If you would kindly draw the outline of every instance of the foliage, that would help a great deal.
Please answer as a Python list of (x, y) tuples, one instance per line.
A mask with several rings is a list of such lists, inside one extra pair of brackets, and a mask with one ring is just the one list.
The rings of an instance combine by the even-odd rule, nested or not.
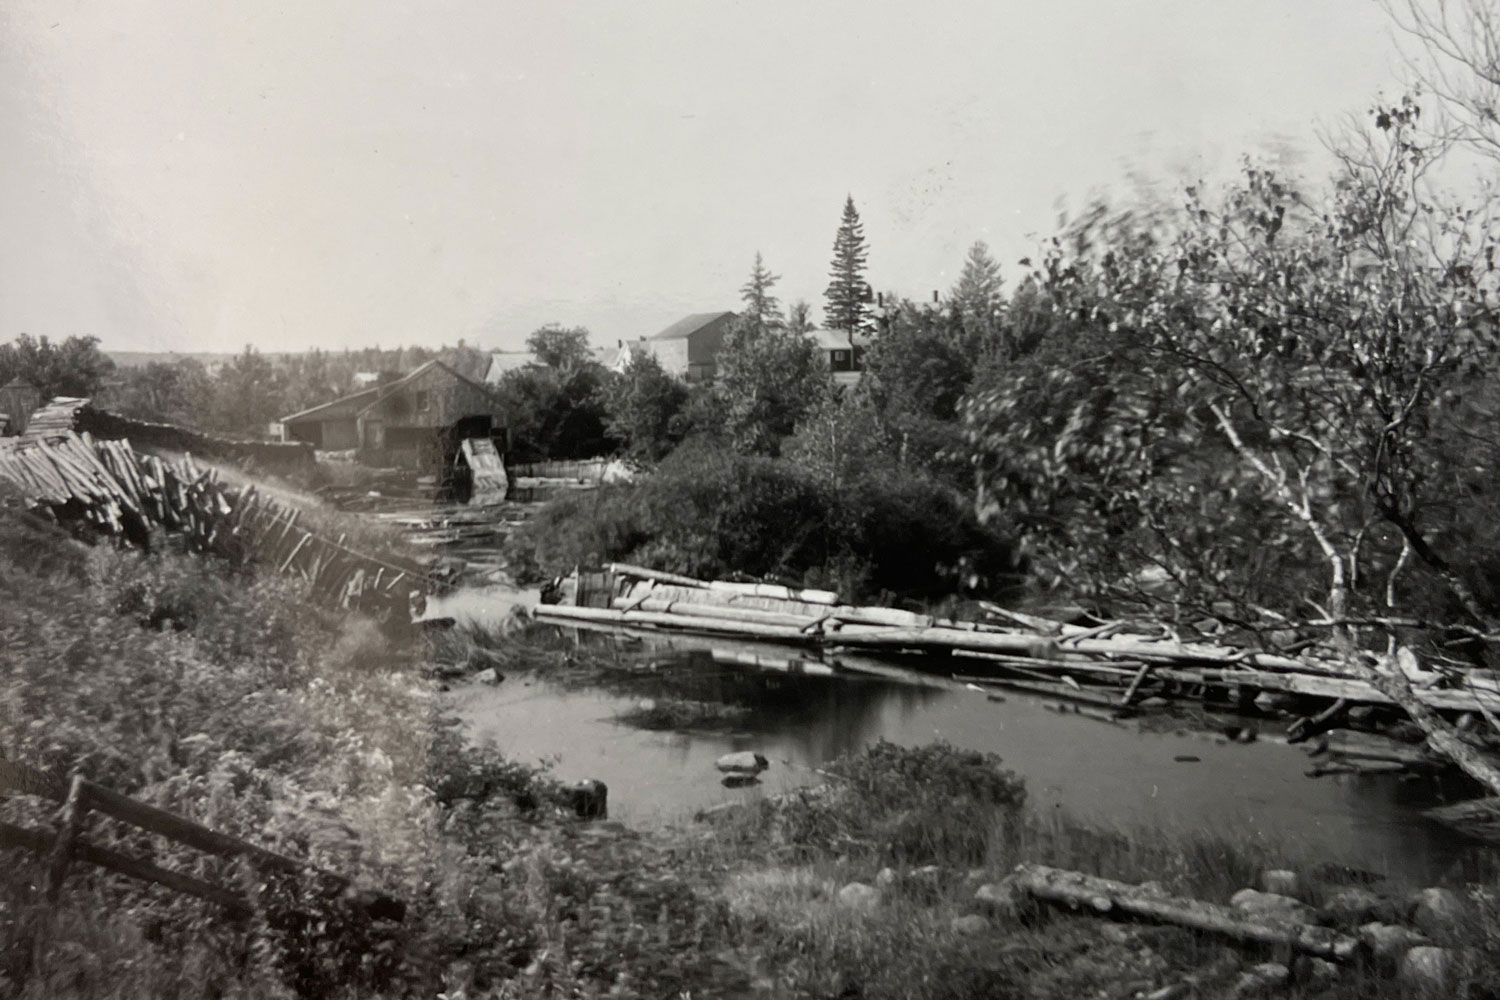
[(1004, 301), (999, 266), (990, 254), (988, 246), (981, 240), (971, 246), (959, 278), (950, 294), (949, 300), (962, 332), (962, 345), (965, 354), (971, 359), (994, 353), (1007, 353), (1002, 341)]
[(885, 592), (916, 597), (938, 597), (967, 586), (992, 594), (1012, 585), (1019, 570), (1013, 546), (995, 530), (981, 527), (968, 507), (948, 489), (925, 478), (870, 476), (838, 487), (788, 461), (736, 455), (703, 441), (689, 441), (666, 459), (652, 475), (636, 483), (613, 485), (551, 503), (509, 540), (508, 551), (521, 576), (537, 579), (566, 573), (579, 564), (626, 561), (701, 577), (774, 577), (841, 588), (851, 597)]
[(607, 376), (601, 389), (600, 397), (606, 417), (606, 429), (611, 436), (621, 442), (627, 454), (636, 459), (655, 461), (665, 456), (681, 439), (683, 430), (680, 415), (689, 402), (689, 389), (682, 381), (667, 374), (653, 353), (641, 352), (632, 354), (623, 372)]
[(1490, 616), (1429, 527), (1438, 503), (1450, 504), (1456, 468), (1444, 467), (1444, 425), (1455, 404), (1486, 372), (1494, 360), (1492, 242), (1474, 213), (1448, 212), (1414, 192), (1423, 154), (1409, 130), (1419, 111), (1407, 101), (1374, 115), (1384, 157), (1375, 169), (1347, 163), (1331, 196), (1320, 207), (1268, 171), (1253, 169), (1219, 201), (1191, 189), (1186, 207), (1169, 218), (1121, 219), (1094, 229), (1082, 254), (1055, 242), (1034, 278), (1054, 314), (1069, 325), (1069, 342), (1038, 354), (1034, 365), (973, 395), (965, 416), (977, 460), (998, 503), (1027, 530), (1051, 565), (1092, 589), (1137, 589), (1146, 567), (1196, 614), (1227, 601), (1230, 614), (1251, 617), (1259, 604), (1297, 615), (1307, 600), (1334, 618), (1386, 610), (1400, 572), (1425, 575), (1481, 623)]
[(798, 422), (832, 391), (831, 373), (816, 341), (809, 336), (769, 328), (759, 332), (742, 317), (735, 320), (718, 359), (715, 391), (722, 403), (726, 429), (735, 448), (745, 454), (777, 455), (783, 439), (792, 433)]
[(587, 332), (581, 328), (562, 328), (554, 325), (541, 328), (528, 339), (528, 344), (537, 355), (537, 362), (503, 374), (495, 390), (510, 434), (512, 452), (520, 461), (585, 458), (604, 454), (611, 450), (604, 393), (608, 372), (595, 360), (587, 346)]
[(105, 381), (114, 372), (115, 364), (98, 349), (99, 338), (91, 336), (70, 336), (59, 343), (54, 343), (45, 335), (38, 338), (24, 333), (8, 344), (0, 344), (0, 386), (18, 377), (38, 388), (43, 401), (55, 396), (92, 397), (98, 394)]
[(580, 327), (563, 327), (557, 324), (548, 324), (533, 332), (526, 341), (528, 349), (534, 353), (539, 364), (550, 368), (567, 371), (583, 367), (593, 359), (588, 343), (589, 335), (587, 329)]
[(830, 269), (830, 283), (825, 291), (825, 322), (828, 328), (845, 332), (853, 343), (855, 335), (866, 331), (869, 325), (871, 291), (864, 277), (868, 254), (861, 221), (851, 196), (847, 197), (833, 249), (833, 257)]
[(782, 329), (785, 325), (778, 299), (770, 292), (781, 276), (772, 273), (764, 266), (761, 254), (757, 252), (750, 277), (741, 289), (741, 296), (746, 306), (741, 314), (746, 329), (758, 336), (770, 330)]

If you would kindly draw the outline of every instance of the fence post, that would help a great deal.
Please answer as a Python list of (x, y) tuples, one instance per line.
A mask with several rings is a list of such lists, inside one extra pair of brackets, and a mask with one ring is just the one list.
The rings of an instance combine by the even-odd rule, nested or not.
[(75, 773), (71, 778), (67, 795), (61, 810), (59, 827), (49, 862), (47, 882), (47, 897), (49, 902), (56, 902), (60, 895), (61, 887), (74, 852), (74, 848), (88, 809), (86, 783), (81, 774)]

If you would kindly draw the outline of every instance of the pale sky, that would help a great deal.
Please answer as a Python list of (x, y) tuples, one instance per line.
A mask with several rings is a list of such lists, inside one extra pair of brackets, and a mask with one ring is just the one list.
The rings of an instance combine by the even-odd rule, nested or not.
[(96, 334), (108, 349), (193, 351), (454, 343), (513, 348), (545, 321), (589, 326), (599, 344), (655, 332), (685, 313), (734, 308), (757, 249), (780, 275), (782, 300), (808, 299), (820, 320), (830, 252), (846, 193), (864, 217), (872, 285), (919, 299), (950, 286), (972, 241), (986, 239), (1007, 274), (1054, 226), (1061, 199), (1075, 206), (1134, 170), (1161, 177), (1223, 174), (1246, 152), (1292, 146), (1318, 166), (1317, 128), (1399, 89), (1399, 64), (1385, 17), (1373, 0), (932, 0), (926, 3), (691, 0), (579, 3), (478, 0), (211, 0), (5, 0), (0, 6), (0, 342), (19, 334)]

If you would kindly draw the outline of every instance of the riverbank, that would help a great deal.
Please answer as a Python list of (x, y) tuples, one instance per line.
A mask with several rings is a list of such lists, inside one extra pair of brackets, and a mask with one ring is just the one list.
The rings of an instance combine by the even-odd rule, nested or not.
[[(23, 997), (560, 996), (812, 996), (921, 997), (1131, 995), (1136, 988), (1164, 989), (1208, 967), (1229, 977), (1229, 952), (1190, 933), (1058, 918), (1037, 922), (987, 905), (977, 895), (1025, 859), (1129, 880), (1158, 879), (1168, 890), (1222, 901), (1266, 867), (1318, 868), (1268, 845), (1113, 834), (1023, 811), (1021, 784), (983, 756), (888, 747), (846, 757), (831, 788), (648, 832), (574, 816), (550, 774), (465, 742), (440, 697), (438, 671), (465, 645), (426, 634), (384, 636), (362, 619), (308, 605), (294, 581), (241, 573), (168, 547), (152, 555), (83, 546), (9, 508), (0, 515), (0, 634), (11, 669), (0, 680), (0, 744), (6, 756), (62, 775), (75, 770), (112, 789), (400, 897), (408, 904), (403, 924), (334, 923), (315, 936), (257, 919), (237, 925), (206, 904), (80, 866), (54, 905), (43, 894), (45, 859), (15, 853), (0, 878), (0, 968), (5, 994)], [(1351, 966), (1329, 996), (1381, 996), (1392, 980)], [(498, 673), (521, 670), (532, 646), (504, 636), (482, 648)], [(20, 795), (0, 805), (7, 822), (51, 828), (53, 809)], [(562, 642), (545, 651), (557, 667), (587, 668)], [(126, 842), (111, 827), (91, 826), (82, 837), (103, 846)], [(170, 867), (199, 863), (157, 844), (154, 857)], [(1269, 956), (1234, 949), (1236, 971)], [(241, 885), (231, 867), (198, 872)]]

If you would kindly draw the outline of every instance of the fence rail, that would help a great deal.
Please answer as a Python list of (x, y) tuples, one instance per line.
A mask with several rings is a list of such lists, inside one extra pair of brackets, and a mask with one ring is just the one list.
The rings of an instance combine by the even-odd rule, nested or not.
[[(351, 885), (346, 877), (322, 870), (108, 789), (76, 774), (67, 780), (13, 761), (0, 759), (0, 791), (41, 797), (61, 804), (58, 829), (53, 833), (0, 822), (0, 848), (25, 849), (48, 859), (47, 893), (55, 901), (73, 861), (82, 861), (134, 879), (148, 882), (219, 905), (235, 918), (248, 916), (253, 909), (243, 894), (220, 884), (166, 868), (146, 860), (81, 840), (89, 812), (99, 813), (193, 849), (222, 858), (247, 860), (256, 870), (317, 880), (337, 891), (347, 890)], [(363, 900), (366, 911), (372, 917), (402, 920), (406, 911), (403, 902), (378, 893)]]

